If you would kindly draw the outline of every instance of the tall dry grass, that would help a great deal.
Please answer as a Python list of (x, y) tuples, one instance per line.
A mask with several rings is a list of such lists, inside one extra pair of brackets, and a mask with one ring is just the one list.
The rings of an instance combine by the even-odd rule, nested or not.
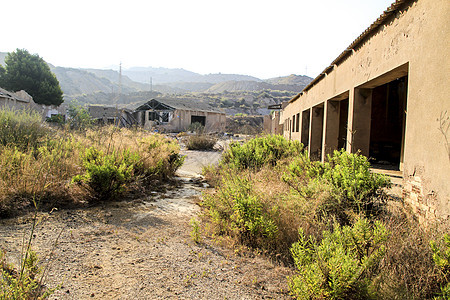
[(181, 166), (183, 159), (179, 153), (179, 147), (176, 142), (161, 135), (148, 133), (140, 130), (120, 129), (113, 127), (105, 127), (80, 131), (73, 131), (66, 128), (56, 129), (46, 126), (39, 115), (33, 112), (4, 109), (0, 111), (0, 171), (0, 217), (10, 216), (27, 207), (40, 206), (69, 206), (88, 201), (90, 197), (89, 192), (78, 185), (72, 183), (73, 178), (86, 172), (83, 159), (86, 150), (93, 147), (105, 154), (130, 152), (139, 157), (139, 163), (134, 168), (132, 183), (127, 189), (136, 189), (151, 188), (153, 180), (165, 180), (173, 176), (177, 168)]

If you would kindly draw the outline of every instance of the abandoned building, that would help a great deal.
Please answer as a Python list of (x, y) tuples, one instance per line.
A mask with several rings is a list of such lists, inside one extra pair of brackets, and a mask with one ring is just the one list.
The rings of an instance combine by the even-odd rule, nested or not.
[(450, 0), (397, 0), (382, 15), (339, 55), (336, 59), (281, 110), (280, 119), (285, 137), (301, 141), (307, 147), (310, 157), (323, 161), (334, 150), (343, 148), (352, 153), (359, 151), (370, 158), (375, 167), (395, 169), (403, 180), (403, 196), (410, 204), (421, 221), (435, 219), (449, 221), (450, 209), (450, 81), (450, 48), (447, 43), (450, 36)]
[(11, 109), (31, 109), (36, 111), (40, 113), (44, 119), (49, 118), (56, 115), (62, 115), (65, 119), (66, 111), (66, 106), (63, 104), (59, 106), (49, 105), (44, 105), (35, 103), (32, 97), (26, 91), (22, 90), (15, 92), (11, 92), (4, 89), (0, 87), (0, 108), (7, 107)]
[(273, 105), (268, 106), (268, 109), (272, 112), (268, 115), (264, 115), (264, 132), (267, 133), (275, 134), (279, 135), (283, 134), (283, 124), (280, 124), (280, 110), (286, 106), (288, 104), (285, 102)]
[(186, 131), (192, 123), (199, 123), (204, 126), (206, 132), (224, 132), (226, 121), (226, 116), (224, 112), (207, 104), (189, 99), (179, 99), (160, 98), (153, 99), (139, 106), (135, 111), (134, 115), (138, 123), (146, 129), (156, 128), (170, 132), (177, 132)]
[(0, 107), (6, 107), (18, 109), (35, 108), (36, 105), (32, 98), (29, 94), (22, 90), (14, 93), (1, 88), (0, 89)]
[(133, 125), (138, 124), (134, 118), (133, 113), (130, 109), (111, 107), (99, 105), (88, 105), (88, 112), (91, 117), (96, 124), (101, 125), (115, 125), (121, 127), (129, 127)]

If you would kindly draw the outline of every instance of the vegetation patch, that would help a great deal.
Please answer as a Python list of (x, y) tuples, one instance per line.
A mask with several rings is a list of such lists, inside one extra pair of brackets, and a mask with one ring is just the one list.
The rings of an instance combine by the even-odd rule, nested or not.
[(106, 127), (91, 129), (77, 126), (75, 131), (66, 126), (54, 130), (45, 125), (40, 116), (32, 111), (0, 110), (0, 193), (0, 216), (9, 216), (28, 207), (34, 207), (36, 202), (42, 206), (57, 207), (88, 201), (106, 201), (133, 190), (140, 190), (155, 187), (155, 180), (164, 180), (172, 177), (177, 169), (182, 165), (184, 158), (180, 155), (178, 143), (161, 135), (148, 133), (138, 130), (120, 129), (113, 127)]
[[(290, 293), (298, 299), (426, 299), (446, 295), (448, 288), (448, 271), (446, 265), (445, 243), (441, 240), (446, 228), (431, 227), (425, 230), (409, 214), (407, 208), (400, 203), (388, 202), (383, 190), (391, 185), (389, 179), (382, 175), (372, 173), (367, 158), (357, 153), (351, 154), (344, 151), (336, 151), (327, 157), (326, 162), (311, 161), (300, 143), (289, 141), (280, 136), (267, 136), (253, 139), (243, 144), (233, 143), (223, 156), (219, 166), (204, 168), (204, 176), (215, 187), (215, 191), (204, 193), (202, 225), (209, 234), (230, 239), (239, 249), (244, 245), (284, 262), (297, 270), (297, 274), (289, 279)], [(439, 242), (429, 244), (434, 240)]]

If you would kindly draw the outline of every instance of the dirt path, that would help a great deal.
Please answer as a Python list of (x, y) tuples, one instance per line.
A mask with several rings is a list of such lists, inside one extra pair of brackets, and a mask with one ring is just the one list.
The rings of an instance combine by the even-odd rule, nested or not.
[[(180, 185), (168, 191), (163, 195), (155, 193), (144, 199), (140, 199), (130, 202), (116, 202), (103, 207), (57, 211), (50, 214), (45, 213), (39, 214), (42, 220), (34, 241), (34, 248), (42, 258), (49, 254), (58, 235), (62, 234), (55, 249), (47, 282), (52, 286), (62, 282), (62, 287), (51, 299), (237, 299), (288, 299), (286, 280), (286, 276), (290, 275), (290, 270), (276, 265), (262, 257), (245, 257), (235, 255), (233, 251), (221, 247), (210, 240), (205, 240), (200, 244), (194, 244), (189, 235), (191, 228), (188, 221), (200, 211), (196, 204), (205, 186), (198, 174), (203, 166), (217, 161), (221, 155), (217, 152), (207, 152), (185, 151), (188, 156), (184, 165), (178, 173)], [(29, 232), (31, 215), (0, 221), (0, 247), (7, 250), (9, 257), (18, 257), (24, 232)]]

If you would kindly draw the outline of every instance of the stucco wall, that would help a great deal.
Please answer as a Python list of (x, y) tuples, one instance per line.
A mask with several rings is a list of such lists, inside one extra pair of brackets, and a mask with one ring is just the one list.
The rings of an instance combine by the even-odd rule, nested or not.
[[(401, 77), (407, 75), (407, 92), (406, 117), (401, 168), (405, 182), (405, 195), (411, 202), (411, 194), (421, 195), (422, 200), (412, 204), (420, 214), (428, 218), (436, 215), (445, 219), (449, 218), (450, 186), (450, 156), (449, 152), (450, 128), (445, 134), (440, 131), (442, 124), (450, 114), (450, 84), (449, 80), (450, 68), (450, 48), (447, 41), (450, 36), (450, 0), (419, 0), (412, 2), (406, 7), (396, 13), (359, 47), (350, 51), (348, 58), (330, 70), (326, 76), (284, 109), (280, 123), (288, 124), (296, 114), (312, 107), (324, 104), (326, 113), (329, 100), (349, 98), (347, 150), (353, 152), (360, 149), (367, 153), (366, 145), (354, 136), (353, 130), (357, 128), (357, 134), (362, 135), (370, 131), (370, 127), (364, 127), (364, 123), (370, 123), (370, 114), (364, 114), (364, 101), (370, 101), (370, 95), (366, 98), (363, 92)], [(285, 127), (284, 135), (293, 139), (300, 139), (301, 132), (290, 132)], [(326, 116), (325, 114), (323, 134), (327, 132)], [(413, 192), (412, 186), (416, 187)]]

